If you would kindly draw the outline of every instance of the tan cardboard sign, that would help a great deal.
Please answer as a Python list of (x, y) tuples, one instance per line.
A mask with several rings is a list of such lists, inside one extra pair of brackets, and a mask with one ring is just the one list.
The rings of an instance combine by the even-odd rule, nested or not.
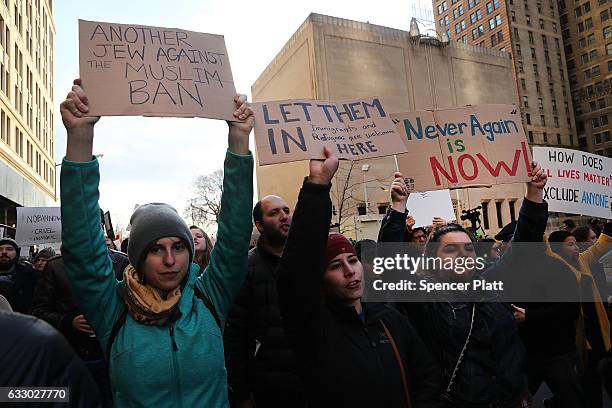
[(499, 184), (530, 181), (531, 155), (522, 125), (520, 111), (513, 105), (482, 105), (440, 110), (391, 114), (399, 132), (404, 136), (408, 146), (409, 152), (398, 156), (398, 166), (405, 175), (414, 179), (416, 191), (475, 186), (489, 186)]
[(254, 103), (253, 108), (255, 115), (255, 138), (258, 161), (260, 165), (265, 165), (311, 159), (320, 159), (324, 157), (323, 152), (324, 145), (330, 148), (338, 158), (353, 160), (391, 155), (408, 151), (406, 144), (381, 102), (379, 97), (366, 98), (337, 102), (310, 100), (291, 100)]
[(163, 116), (200, 117), (233, 120), (235, 87), (223, 36), (193, 32), (179, 29), (85, 21), (79, 19), (80, 75), (90, 103), (90, 115), (117, 116)]

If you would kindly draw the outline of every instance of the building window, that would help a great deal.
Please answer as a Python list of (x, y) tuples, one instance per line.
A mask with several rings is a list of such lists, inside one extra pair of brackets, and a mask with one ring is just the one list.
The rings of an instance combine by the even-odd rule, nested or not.
[(482, 201), (481, 204), (482, 210), (483, 224), (484, 230), (489, 229), (489, 222), (488, 209), (489, 201)]
[(486, 4), (487, 14), (490, 14), (493, 10), (493, 6), (491, 2), (489, 2)]
[(496, 201), (495, 203), (496, 207), (496, 211), (498, 227), (501, 228), (503, 227), (502, 210), (501, 211), (502, 203), (501, 201)]
[(609, 18), (609, 11), (606, 9), (600, 13), (600, 16), (601, 22), (607, 21)]
[(548, 136), (546, 132), (543, 132), (543, 143), (548, 143)]
[(585, 24), (586, 30), (588, 30), (592, 28), (593, 28), (593, 23), (592, 18), (587, 18), (589, 19), (585, 20)]
[(569, 135), (570, 143), (569, 141), (570, 146), (573, 146), (574, 144), (574, 139), (572, 134)]
[(557, 145), (561, 145), (561, 135), (559, 134), (556, 135), (557, 141)]
[(612, 55), (612, 43), (610, 43), (606, 45), (606, 55)]
[(523, 105), (526, 109), (527, 108), (529, 107), (528, 102), (528, 98), (527, 96), (523, 96)]
[(544, 22), (544, 20), (543, 19), (539, 19), (539, 25), (540, 29), (545, 29)]
[(526, 124), (531, 125), (531, 117), (529, 113), (526, 113)]
[(529, 40), (530, 44), (534, 44), (534, 39), (533, 32), (529, 31), (528, 32)]
[(540, 120), (541, 126), (546, 126), (546, 122), (545, 117), (544, 115), (540, 115)]
[(515, 208), (516, 204), (516, 200), (509, 200), (509, 204), (510, 216), (511, 222), (517, 221), (516, 220), (516, 210)]
[(587, 36), (587, 44), (590, 45), (594, 44), (596, 41), (595, 35), (593, 34), (591, 34)]
[(574, 10), (576, 18), (578, 18), (582, 16), (582, 12), (581, 7), (578, 7)]
[(583, 9), (583, 13), (585, 14), (591, 11), (590, 2), (586, 2), (582, 7)]
[(538, 65), (537, 64), (533, 64), (533, 71), (535, 76), (538, 77), (539, 75), (538, 69)]
[(591, 75), (592, 77), (596, 77), (600, 75), (600, 67), (598, 64), (591, 69)]

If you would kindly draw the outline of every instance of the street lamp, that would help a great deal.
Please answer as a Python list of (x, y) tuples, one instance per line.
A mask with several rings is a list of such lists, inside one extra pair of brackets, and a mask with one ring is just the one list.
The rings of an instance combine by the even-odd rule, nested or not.
[(369, 204), (368, 203), (367, 187), (366, 180), (366, 174), (369, 170), (370, 166), (369, 164), (363, 164), (362, 167), (363, 178), (364, 190), (364, 198), (366, 210), (366, 214), (367, 216)]

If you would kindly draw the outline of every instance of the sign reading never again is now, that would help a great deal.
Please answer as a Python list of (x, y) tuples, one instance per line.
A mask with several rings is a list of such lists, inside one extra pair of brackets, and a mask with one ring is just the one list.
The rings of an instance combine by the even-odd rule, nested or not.
[(61, 242), (61, 216), (60, 207), (17, 207), (16, 242), (21, 246), (27, 246)]
[(414, 179), (416, 191), (421, 191), (472, 186), (489, 186), (499, 184), (530, 181), (531, 156), (521, 121), (520, 111), (513, 105), (482, 105), (429, 111), (420, 111), (391, 114), (399, 132), (403, 135), (408, 145), (408, 152), (398, 156), (398, 165), (403, 174)]
[(406, 143), (397, 130), (378, 97), (371, 97), (338, 102), (310, 100), (291, 100), (253, 103), (253, 109), (255, 116), (255, 139), (258, 163), (262, 165), (323, 158), (323, 147), (327, 145), (338, 158), (352, 160), (392, 155), (407, 151)]
[(223, 36), (193, 32), (179, 29), (85, 21), (79, 19), (80, 75), (90, 103), (89, 114), (93, 116), (110, 116), (133, 115), (158, 116), (200, 117), (229, 120), (233, 120), (235, 87)]
[(547, 171), (548, 179), (544, 192), (544, 198), (548, 203), (550, 211), (584, 215), (612, 219), (612, 159), (597, 155), (570, 149), (543, 147), (533, 147), (533, 158)]

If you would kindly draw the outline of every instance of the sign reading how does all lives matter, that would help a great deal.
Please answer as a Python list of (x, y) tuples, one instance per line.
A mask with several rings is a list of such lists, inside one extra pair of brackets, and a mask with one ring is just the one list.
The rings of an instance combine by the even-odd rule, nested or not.
[(254, 103), (253, 108), (255, 116), (255, 140), (259, 165), (265, 165), (303, 160), (324, 158), (323, 147), (327, 146), (338, 158), (352, 160), (392, 155), (407, 151), (406, 144), (377, 96), (338, 102), (332, 102), (312, 100), (291, 100)]
[(538, 162), (547, 173), (548, 177), (547, 185), (544, 189), (544, 198), (549, 204), (549, 211), (584, 215), (612, 219), (612, 159), (597, 155), (570, 149), (543, 147), (533, 147), (533, 159)]
[(61, 218), (60, 207), (17, 207), (16, 243), (21, 246), (39, 245), (40, 244), (61, 242)]
[(421, 111), (392, 114), (394, 121), (408, 144), (408, 153), (398, 155), (399, 170), (406, 176), (415, 180), (414, 190), (419, 191), (475, 186), (489, 186), (499, 184), (530, 181), (531, 156), (521, 121), (520, 111), (513, 105), (481, 105), (430, 111)]
[(223, 36), (193, 32), (179, 29), (85, 21), (79, 19), (80, 55), (80, 76), (90, 104), (89, 116), (125, 116), (129, 115), (195, 117), (233, 120), (235, 87)]

